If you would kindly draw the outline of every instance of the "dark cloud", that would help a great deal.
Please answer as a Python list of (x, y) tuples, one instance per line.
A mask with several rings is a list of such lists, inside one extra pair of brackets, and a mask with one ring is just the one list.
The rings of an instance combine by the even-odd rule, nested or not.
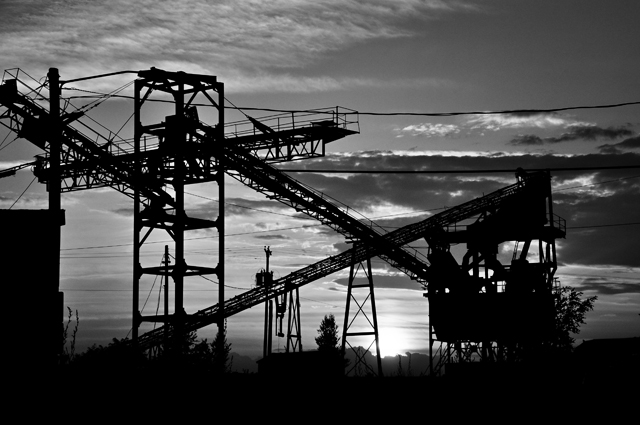
[(633, 136), (634, 132), (625, 126), (603, 128), (598, 126), (584, 125), (573, 125), (568, 127), (568, 131), (557, 137), (549, 137), (541, 138), (535, 135), (519, 135), (514, 138), (508, 143), (509, 145), (520, 146), (551, 144), (580, 140), (593, 141), (602, 139), (607, 140), (614, 140), (621, 137)]
[(550, 143), (556, 143), (577, 140), (587, 140), (591, 141), (601, 139), (613, 140), (622, 137), (632, 136), (634, 133), (629, 129), (623, 126), (602, 128), (597, 126), (574, 125), (569, 127), (569, 131), (556, 138), (551, 138)]
[(536, 135), (516, 135), (509, 143), (510, 145), (517, 146), (543, 145), (545, 142), (543, 139)]
[(588, 278), (581, 283), (580, 290), (583, 291), (594, 291), (599, 294), (606, 295), (615, 295), (629, 293), (640, 293), (640, 282), (622, 282), (612, 279)]
[(111, 211), (119, 215), (121, 215), (127, 217), (133, 217), (134, 212), (134, 208), (132, 207), (121, 207), (123, 208), (118, 208)]
[[(288, 207), (278, 202), (267, 199), (256, 200), (240, 198), (226, 198), (225, 203), (225, 214), (228, 216), (243, 216), (259, 214), (263, 214), (267, 211), (277, 214), (282, 214), (288, 212)], [(206, 206), (206, 204), (200, 207), (202, 209), (210, 213), (213, 208), (217, 216), (217, 203), (214, 204)]]
[[(383, 288), (406, 289), (422, 291), (423, 289), (420, 284), (403, 275), (373, 275), (373, 283), (375, 288)], [(367, 284), (367, 279), (364, 277), (356, 277), (354, 280), (354, 284)], [(336, 283), (343, 286), (347, 286), (349, 279), (347, 278), (334, 279)]]
[(518, 112), (514, 112), (502, 114), (503, 116), (508, 117), (528, 118), (531, 117), (553, 117), (561, 115), (556, 112), (547, 112), (525, 111), (520, 111)]
[[(468, 180), (421, 175), (393, 174), (378, 175), (372, 174), (358, 174), (345, 179), (337, 177), (315, 174), (310, 174), (299, 177), (306, 183), (326, 193), (342, 202), (359, 211), (365, 211), (385, 203), (418, 210), (425, 210), (455, 205), (472, 198), (483, 192), (490, 192), (502, 186), (500, 183), (480, 177), (476, 180)], [(410, 160), (404, 169), (413, 167)]]
[(626, 139), (619, 143), (613, 145), (609, 144), (602, 145), (597, 147), (601, 153), (606, 154), (615, 154), (622, 153), (623, 150), (640, 149), (640, 135)]
[[(638, 173), (632, 170), (603, 170), (594, 171), (565, 171), (553, 173), (554, 185), (564, 187), (580, 186), (585, 181), (597, 184), (573, 190), (562, 190), (554, 193), (554, 213), (566, 219), (568, 228), (567, 240), (559, 241), (558, 259), (561, 263), (584, 264), (610, 264), (632, 266), (640, 266), (640, 257), (636, 254), (640, 249), (637, 238), (629, 237), (638, 227), (624, 226), (578, 228), (586, 226), (596, 226), (636, 222), (637, 211), (640, 211), (640, 180), (627, 178)], [(417, 174), (357, 174), (342, 176), (299, 173), (296, 178), (359, 210), (384, 203), (414, 210), (431, 210), (436, 214), (443, 207), (452, 207), (494, 191), (515, 182), (515, 176), (503, 173), (453, 174), (423, 175)], [(487, 157), (404, 156), (381, 152), (366, 152), (345, 157), (333, 156), (314, 161), (309, 168), (327, 169), (408, 170), (452, 170), (515, 169), (519, 167), (527, 169), (633, 166), (640, 164), (640, 154), (630, 152), (616, 155), (594, 154), (572, 156), (534, 155)], [(379, 224), (386, 226), (388, 230), (418, 221), (425, 217), (398, 217), (374, 220)], [(348, 247), (340, 244), (335, 247), (340, 250)]]
[[(239, 198), (226, 198), (224, 214), (228, 217), (237, 216), (249, 216), (268, 213), (283, 214), (287, 212), (287, 207), (280, 203), (268, 199), (260, 200), (254, 200)], [(219, 213), (219, 204), (214, 201), (210, 201), (186, 206), (186, 212), (189, 217), (213, 220), (216, 219)], [(127, 216), (133, 216), (133, 208), (120, 208), (113, 211), (119, 214)]]
[(284, 235), (276, 234), (274, 235), (264, 235), (254, 236), (255, 239), (272, 240), (288, 240), (291, 238), (289, 237)]
[[(554, 173), (553, 183), (561, 187), (581, 186), (581, 180), (597, 184), (572, 190), (562, 190), (554, 192), (554, 213), (566, 219), (568, 228), (566, 240), (559, 241), (558, 259), (560, 263), (577, 264), (607, 264), (640, 267), (639, 240), (632, 236), (638, 232), (638, 226), (608, 226), (614, 224), (637, 222), (637, 213), (640, 209), (640, 180), (631, 178), (638, 171), (620, 170), (600, 170), (596, 171), (570, 171)], [(436, 214), (442, 207), (452, 207), (504, 187), (515, 182), (515, 175), (502, 173), (454, 174), (355, 174), (344, 177), (330, 174), (299, 173), (297, 179), (358, 210), (363, 210), (382, 204), (391, 205), (417, 211), (428, 210)], [(630, 152), (618, 154), (594, 154), (574, 156), (534, 155), (510, 156), (463, 157), (416, 155), (409, 156), (374, 151), (357, 153), (347, 156), (331, 155), (308, 163), (309, 168), (328, 169), (405, 170), (471, 170), (568, 168), (615, 166), (637, 166), (640, 162), (640, 154)], [(376, 223), (390, 231), (425, 218), (427, 213), (420, 216), (394, 216), (374, 219)], [(228, 202), (277, 212), (288, 213), (286, 206), (270, 200), (258, 201), (230, 198)], [(217, 216), (217, 204), (205, 203), (187, 211), (188, 215), (209, 218)], [(279, 222), (264, 221), (256, 224), (257, 229), (267, 229), (281, 226)], [(314, 230), (332, 236), (336, 233), (327, 226), (318, 226), (311, 221)], [(281, 231), (273, 235), (260, 235), (259, 239), (268, 240), (282, 239)], [(233, 212), (239, 214), (256, 214), (256, 211), (239, 208)], [(130, 208), (120, 208), (114, 212), (128, 216), (132, 213)], [(346, 244), (336, 244), (335, 248), (341, 251), (350, 247)], [(625, 141), (623, 146), (634, 146), (635, 141)]]
[(339, 242), (334, 244), (333, 243), (334, 250), (335, 248), (338, 252), (339, 253), (346, 251), (352, 247), (352, 244), (349, 244), (345, 242)]
[[(596, 180), (604, 183), (566, 192), (555, 192), (554, 197), (554, 212), (567, 220), (567, 240), (561, 242), (563, 247), (559, 252), (560, 262), (586, 264), (610, 264), (632, 266), (640, 266), (640, 259), (637, 254), (639, 240), (632, 235), (638, 234), (639, 227), (630, 223), (638, 222), (637, 213), (640, 209), (640, 180), (634, 178), (610, 181), (611, 177), (624, 174), (611, 171), (597, 176)], [(629, 176), (628, 170), (625, 177)]]

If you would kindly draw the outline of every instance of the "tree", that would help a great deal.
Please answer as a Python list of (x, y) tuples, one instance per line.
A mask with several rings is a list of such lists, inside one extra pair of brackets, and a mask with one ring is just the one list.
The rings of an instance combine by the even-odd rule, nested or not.
[(213, 369), (215, 373), (219, 374), (228, 373), (231, 371), (232, 363), (232, 358), (230, 358), (231, 344), (227, 342), (226, 335), (226, 331), (227, 325), (225, 320), (223, 327), (219, 327), (216, 335), (212, 343)]
[(219, 375), (231, 372), (232, 362), (230, 354), (231, 348), (231, 344), (227, 342), (226, 335), (226, 320), (224, 326), (219, 328), (213, 341), (210, 344), (207, 339), (201, 340), (193, 345), (188, 354), (189, 365), (200, 372), (205, 373), (211, 373)]
[(332, 353), (340, 353), (340, 348), (338, 344), (338, 328), (333, 313), (328, 315), (325, 315), (318, 330), (318, 335), (315, 339), (318, 346), (318, 351)]
[(581, 298), (583, 293), (572, 287), (566, 286), (560, 286), (554, 291), (555, 315), (555, 327), (553, 337), (551, 341), (551, 348), (561, 353), (570, 353), (573, 349), (573, 345), (576, 339), (571, 336), (580, 332), (580, 325), (585, 323), (585, 316), (587, 312), (593, 310), (594, 304), (597, 299), (597, 295), (585, 299)]

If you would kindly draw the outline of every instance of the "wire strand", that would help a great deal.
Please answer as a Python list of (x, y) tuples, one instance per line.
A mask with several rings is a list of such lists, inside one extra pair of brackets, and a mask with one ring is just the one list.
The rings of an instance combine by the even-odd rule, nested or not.
[(34, 177), (27, 187), (14, 202), (8, 209), (11, 210), (21, 198), (27, 191), (31, 186), (33, 184), (37, 177)]
[[(511, 109), (488, 111), (462, 111), (440, 112), (408, 112), (396, 111), (386, 112), (364, 111), (349, 111), (341, 112), (341, 114), (348, 115), (383, 116), (414, 116), (437, 117), (445, 117), (467, 115), (488, 115), (511, 114), (542, 114), (572, 110), (595, 109), (605, 109), (639, 105), (640, 101), (633, 101), (613, 104), (591, 105), (583, 105), (564, 107), (540, 109)], [(283, 109), (275, 108), (243, 107), (235, 106), (228, 99), (226, 100), (234, 106), (225, 106), (224, 108), (237, 110), (246, 115), (243, 111), (256, 111), (280, 113), (300, 113), (323, 114), (331, 114), (332, 112), (315, 109)], [(154, 99), (147, 99), (146, 102), (175, 103), (171, 100)], [(113, 95), (112, 98), (117, 98), (134, 99), (134, 96), (120, 95)], [(213, 105), (208, 104), (192, 103), (193, 106), (213, 107)], [(98, 97), (98, 95), (93, 96), (76, 96), (68, 98), (87, 98)], [(106, 94), (100, 94), (101, 97)]]
[(554, 190), (553, 193), (559, 192), (562, 191), (574, 189), (599, 185), (624, 180), (638, 178), (640, 177), (640, 175), (635, 175), (637, 176), (632, 176), (615, 179), (606, 181), (589, 184), (558, 189)]
[[(473, 174), (496, 173), (515, 173), (516, 169), (498, 169), (476, 170), (457, 170), (453, 169), (449, 170), (375, 170), (367, 169), (363, 170), (353, 169), (292, 169), (283, 168), (279, 171), (302, 173), (335, 174)], [(635, 169), (640, 168), (640, 164), (634, 165), (608, 166), (586, 167), (569, 167), (547, 168), (534, 168), (524, 169), (524, 171), (532, 172), (547, 171), (559, 172), (560, 171), (587, 171), (606, 170), (629, 169)]]

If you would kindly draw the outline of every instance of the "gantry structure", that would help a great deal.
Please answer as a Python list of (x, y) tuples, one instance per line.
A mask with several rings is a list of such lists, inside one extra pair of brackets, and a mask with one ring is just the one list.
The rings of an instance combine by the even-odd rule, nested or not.
[[(439, 373), (443, 365), (470, 361), (480, 353), (481, 358), (496, 361), (514, 356), (516, 333), (509, 325), (499, 325), (503, 317), (526, 328), (527, 339), (541, 340), (549, 324), (551, 288), (556, 267), (555, 238), (564, 237), (564, 221), (553, 214), (549, 173), (519, 173), (515, 184), (390, 232), (336, 200), (300, 182), (273, 166), (278, 163), (323, 156), (326, 144), (360, 131), (356, 112), (340, 108), (277, 115), (226, 123), (224, 85), (212, 76), (151, 69), (137, 72), (134, 88), (134, 140), (122, 140), (115, 134), (96, 131), (89, 127), (79, 129), (84, 110), (72, 110), (69, 102), (60, 100), (61, 86), (75, 80), (61, 81), (55, 69), (50, 70), (46, 84), (30, 85), (21, 80), (18, 69), (6, 74), (0, 90), (0, 123), (45, 151), (37, 158), (34, 173), (48, 188), (52, 207), (59, 209), (60, 193), (108, 186), (134, 199), (133, 343), (145, 351), (167, 345), (187, 333), (214, 323), (221, 327), (225, 319), (266, 301), (290, 299), (287, 349), (301, 349), (298, 291), (302, 286), (346, 268), (350, 270), (342, 345), (345, 350), (351, 337), (370, 336), (377, 353), (377, 369), (367, 366), (372, 374), (381, 374), (381, 369), (371, 257), (379, 257), (424, 286), (430, 305), (430, 341), (433, 373)], [(224, 293), (224, 175), (332, 228), (353, 244), (351, 248), (275, 280), (269, 277), (251, 290), (226, 300)], [(173, 314), (142, 316), (139, 311), (139, 280), (145, 274), (172, 276), (176, 300)], [(183, 308), (184, 277), (213, 274), (219, 281), (219, 303), (189, 315)], [(212, 227), (220, 233), (217, 265), (196, 265), (186, 261), (184, 249), (185, 232)], [(186, 185), (214, 181), (218, 186), (219, 211), (215, 221), (191, 217), (185, 209), (184, 192)], [(148, 267), (141, 265), (140, 249), (155, 229), (166, 231), (174, 242), (174, 262), (170, 266), (167, 255), (163, 267)], [(156, 120), (148, 107), (155, 97), (171, 104), (171, 114)], [(503, 266), (498, 259), (498, 245), (513, 241), (515, 250), (511, 264)], [(143, 321), (160, 322), (164, 325), (138, 336), (138, 328)], [(430, 247), (426, 256), (407, 245), (424, 238)], [(459, 265), (450, 247), (465, 243), (468, 249)], [(356, 317), (366, 317), (370, 330), (352, 328)], [(534, 264), (528, 260), (533, 241), (537, 242), (539, 258)], [(364, 273), (367, 284), (355, 284), (358, 272)], [(485, 321), (473, 321), (480, 310)], [(357, 300), (356, 292), (364, 290), (363, 299)], [(364, 360), (359, 355), (354, 368)]]

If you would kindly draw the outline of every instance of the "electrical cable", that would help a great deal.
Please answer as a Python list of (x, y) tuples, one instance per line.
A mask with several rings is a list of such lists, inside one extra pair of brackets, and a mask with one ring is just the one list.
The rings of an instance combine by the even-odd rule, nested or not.
[(575, 189), (585, 187), (593, 186), (624, 180), (638, 178), (640, 177), (640, 175), (635, 175), (637, 176), (632, 176), (615, 179), (606, 181), (589, 184), (558, 189), (554, 190), (553, 193), (554, 193), (567, 190)]
[[(444, 117), (468, 115), (487, 115), (510, 114), (541, 114), (565, 111), (570, 110), (595, 109), (604, 109), (638, 105), (640, 101), (613, 104), (591, 105), (582, 105), (566, 107), (539, 109), (513, 109), (489, 111), (464, 111), (442, 112), (381, 112), (365, 111), (341, 112), (341, 115), (389, 116), (415, 116), (438, 117)], [(285, 109), (271, 108), (249, 107), (239, 107), (234, 105), (229, 101), (233, 106), (225, 106), (225, 109), (233, 109), (245, 113), (242, 111), (256, 111), (280, 113), (298, 113), (321, 114), (331, 114), (331, 112), (314, 109)], [(146, 102), (175, 103), (171, 100), (154, 99), (147, 99)], [(119, 95), (115, 95), (110, 97), (130, 99), (133, 100), (134, 96)], [(213, 105), (205, 104), (193, 103), (192, 106), (214, 107)], [(94, 96), (76, 96), (72, 98), (90, 98)]]
[[(433, 113), (421, 112), (362, 112), (357, 111), (340, 113), (346, 115), (390, 116), (417, 116), (444, 117), (464, 115), (486, 115), (509, 114), (539, 114), (557, 112), (569, 110), (592, 109), (602, 109), (622, 107), (640, 104), (640, 101), (613, 104), (593, 105), (585, 105), (555, 108), (541, 109), (519, 109), (488, 111), (467, 111), (445, 112), (437, 112)], [(238, 109), (270, 112), (289, 113), (331, 113), (329, 112), (310, 109), (306, 110), (295, 110), (267, 108), (245, 107), (235, 107)]]
[[(77, 292), (131, 292), (131, 289), (68, 289), (60, 288), (64, 291)], [(217, 292), (217, 290), (203, 289), (184, 289), (183, 292)], [(238, 288), (244, 290), (246, 288)]]
[[(259, 209), (238, 204), (232, 203), (225, 201), (224, 204), (255, 211), (260, 212), (283, 216), (287, 217), (292, 218), (307, 220), (315, 220), (307, 217), (294, 217), (290, 215), (282, 213), (279, 213), (271, 211)], [(219, 200), (188, 192), (185, 191), (184, 193), (189, 195), (207, 200), (214, 202), (219, 203)]]
[[(162, 282), (161, 283), (159, 286), (159, 290), (157, 304), (155, 315), (158, 316), (158, 312), (160, 307), (161, 302), (162, 288), (163, 287)], [(154, 322), (153, 327), (154, 331), (156, 328), (156, 323), (158, 322)]]
[(584, 226), (567, 226), (567, 229), (589, 229), (596, 228), (613, 227), (624, 226), (635, 225), (639, 225), (640, 223), (640, 222), (631, 222), (627, 223), (605, 224), (596, 225)]
[[(476, 170), (384, 170), (361, 170), (353, 169), (349, 170), (331, 169), (293, 169), (281, 168), (280, 171), (286, 172), (307, 173), (330, 174), (473, 174), (496, 173), (515, 173), (516, 169), (498, 169)], [(640, 164), (635, 165), (607, 166), (585, 167), (568, 167), (546, 168), (536, 168), (524, 169), (524, 171), (530, 172), (551, 171), (555, 172), (562, 171), (586, 171), (607, 170), (630, 169), (635, 169), (640, 168)]]
[[(157, 281), (158, 275), (156, 275), (152, 286), (146, 299), (145, 302), (140, 311), (142, 313), (144, 310), (148, 301)], [(163, 254), (163, 258), (160, 263), (160, 266), (162, 266), (162, 260), (164, 260), (164, 256)]]
[(4, 140), (0, 143), (0, 147), (1, 149), (7, 139), (11, 133), (12, 132), (7, 132), (7, 133), (3, 139)]
[[(130, 146), (133, 147), (130, 141), (119, 136), (120, 131), (124, 128), (134, 115), (133, 113), (125, 122), (118, 131), (114, 133), (109, 129), (88, 115), (86, 113), (95, 108), (105, 101), (112, 97), (116, 94), (127, 88), (135, 82), (131, 81), (122, 86), (100, 97), (95, 101), (81, 107), (77, 107), (69, 102), (69, 105), (73, 107), (76, 112), (80, 112), (83, 116), (110, 133), (114, 135), (114, 138), (119, 138), (122, 142), (126, 143)], [(92, 128), (78, 120), (79, 124), (83, 125), (100, 136), (105, 138), (108, 142), (112, 142), (112, 141), (101, 135)], [(70, 102), (71, 98), (64, 98)], [(79, 89), (71, 89), (74, 90), (81, 90)], [(94, 102), (96, 104), (91, 106)]]
[[(18, 141), (19, 136), (16, 136), (14, 139), (5, 145), (1, 147), (0, 146), (0, 151), (4, 150), (6, 148), (16, 141), (17, 139)], [(4, 141), (3, 142), (4, 144)]]
[[(322, 226), (322, 223), (317, 225), (309, 225), (268, 230), (260, 231), (246, 232), (226, 235), (224, 237), (263, 233), (274, 232), (278, 231), (291, 230)], [(60, 249), (62, 251), (93, 249), (97, 249), (117, 247), (125, 247), (134, 245), (131, 243), (126, 244), (120, 244), (96, 246), (69, 248)], [(609, 224), (579, 227), (582, 228), (591, 228), (604, 227), (621, 226), (639, 224), (634, 222), (629, 223)], [(185, 241), (190, 240), (197, 240), (218, 238), (217, 234), (216, 236), (189, 238), (185, 238)], [(144, 244), (154, 244), (172, 242), (172, 240), (164, 240), (162, 241), (155, 241), (147, 242)], [(568, 229), (573, 227), (567, 227)]]
[[(241, 290), (249, 290), (253, 288), (245, 288), (237, 287), (225, 284), (224, 286), (225, 288), (229, 288)], [(214, 280), (210, 279), (203, 275), (198, 275), (201, 277), (206, 280), (211, 282), (217, 285), (219, 285), (219, 282)]]
[(339, 308), (341, 307), (331, 304), (330, 304), (326, 302), (321, 301), (308, 298), (299, 296), (299, 298), (309, 301), (315, 302), (323, 304), (328, 305), (334, 308)]
[(35, 181), (37, 177), (34, 177), (27, 187), (14, 202), (8, 209), (11, 210), (15, 205), (21, 198)]

